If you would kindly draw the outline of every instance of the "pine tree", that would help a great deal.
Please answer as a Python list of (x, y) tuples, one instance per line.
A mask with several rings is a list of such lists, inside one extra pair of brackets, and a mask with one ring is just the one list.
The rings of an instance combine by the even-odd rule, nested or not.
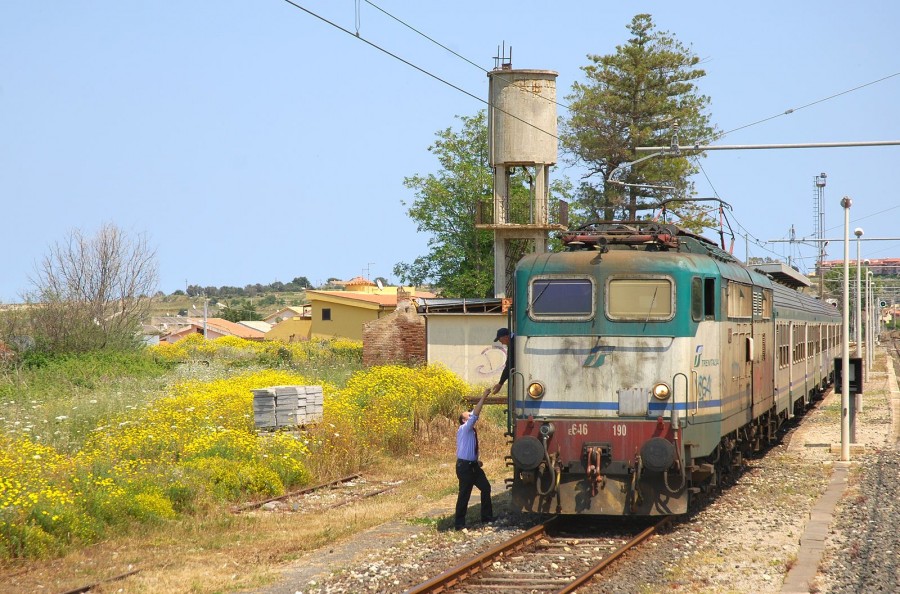
[[(625, 169), (618, 179), (626, 185), (610, 184), (610, 176), (617, 167), (645, 156), (634, 151), (637, 146), (669, 146), (674, 138), (683, 145), (710, 139), (715, 131), (705, 111), (710, 99), (699, 93), (693, 82), (706, 75), (698, 66), (700, 59), (668, 33), (656, 30), (650, 14), (637, 14), (628, 26), (632, 37), (612, 55), (589, 55), (590, 64), (582, 68), (588, 80), (574, 84), (572, 94), (567, 97), (570, 107), (570, 118), (564, 123), (561, 136), (563, 148), (589, 172), (582, 182), (573, 208), (574, 218), (584, 221), (622, 217), (634, 220), (640, 212), (666, 199), (691, 197), (694, 185), (687, 179), (699, 169), (684, 155), (652, 158)], [(697, 203), (682, 203), (673, 210), (695, 227), (705, 222)]]

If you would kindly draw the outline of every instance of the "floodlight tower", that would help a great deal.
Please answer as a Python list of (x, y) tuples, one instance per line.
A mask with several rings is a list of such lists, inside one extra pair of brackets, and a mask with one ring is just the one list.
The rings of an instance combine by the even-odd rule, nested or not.
[(816, 274), (819, 284), (819, 292), (820, 300), (824, 300), (824, 291), (823, 264), (825, 257), (824, 224), (824, 191), (827, 176), (824, 172), (814, 177), (815, 191), (815, 204), (814, 208), (816, 229), (816, 236), (818, 248), (818, 255), (816, 263)]

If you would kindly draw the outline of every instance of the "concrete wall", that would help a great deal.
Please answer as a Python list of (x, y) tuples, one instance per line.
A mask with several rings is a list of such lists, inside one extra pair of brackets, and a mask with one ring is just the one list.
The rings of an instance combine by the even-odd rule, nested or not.
[(469, 383), (477, 385), (494, 384), (499, 379), (506, 361), (506, 349), (502, 344), (493, 342), (497, 329), (507, 325), (507, 314), (429, 314), (426, 319), (427, 362), (432, 363), (441, 363)]

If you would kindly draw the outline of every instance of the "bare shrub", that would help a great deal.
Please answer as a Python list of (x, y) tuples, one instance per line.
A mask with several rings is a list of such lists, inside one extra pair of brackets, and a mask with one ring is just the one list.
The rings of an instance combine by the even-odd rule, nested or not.
[(56, 352), (79, 352), (102, 349), (129, 348), (137, 343), (140, 320), (148, 313), (152, 297), (156, 291), (158, 268), (154, 251), (144, 235), (131, 236), (113, 224), (107, 223), (91, 238), (78, 229), (71, 231), (65, 240), (53, 244), (47, 254), (36, 265), (35, 273), (31, 280), (34, 290), (27, 298), (35, 306), (29, 310), (32, 332), (39, 349)]

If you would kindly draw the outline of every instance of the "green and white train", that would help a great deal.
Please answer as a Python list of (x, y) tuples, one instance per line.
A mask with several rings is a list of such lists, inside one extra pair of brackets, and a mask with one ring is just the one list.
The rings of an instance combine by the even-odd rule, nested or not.
[(671, 225), (634, 223), (603, 224), (563, 236), (567, 251), (528, 255), (516, 266), (513, 311), (512, 371), (509, 390), (513, 506), (523, 511), (568, 514), (627, 515), (665, 515), (686, 513), (690, 495), (719, 484), (747, 455), (776, 440), (784, 422), (803, 411), (833, 380), (833, 360), (841, 342), (841, 319), (837, 308), (779, 283), (740, 262), (708, 240)]

